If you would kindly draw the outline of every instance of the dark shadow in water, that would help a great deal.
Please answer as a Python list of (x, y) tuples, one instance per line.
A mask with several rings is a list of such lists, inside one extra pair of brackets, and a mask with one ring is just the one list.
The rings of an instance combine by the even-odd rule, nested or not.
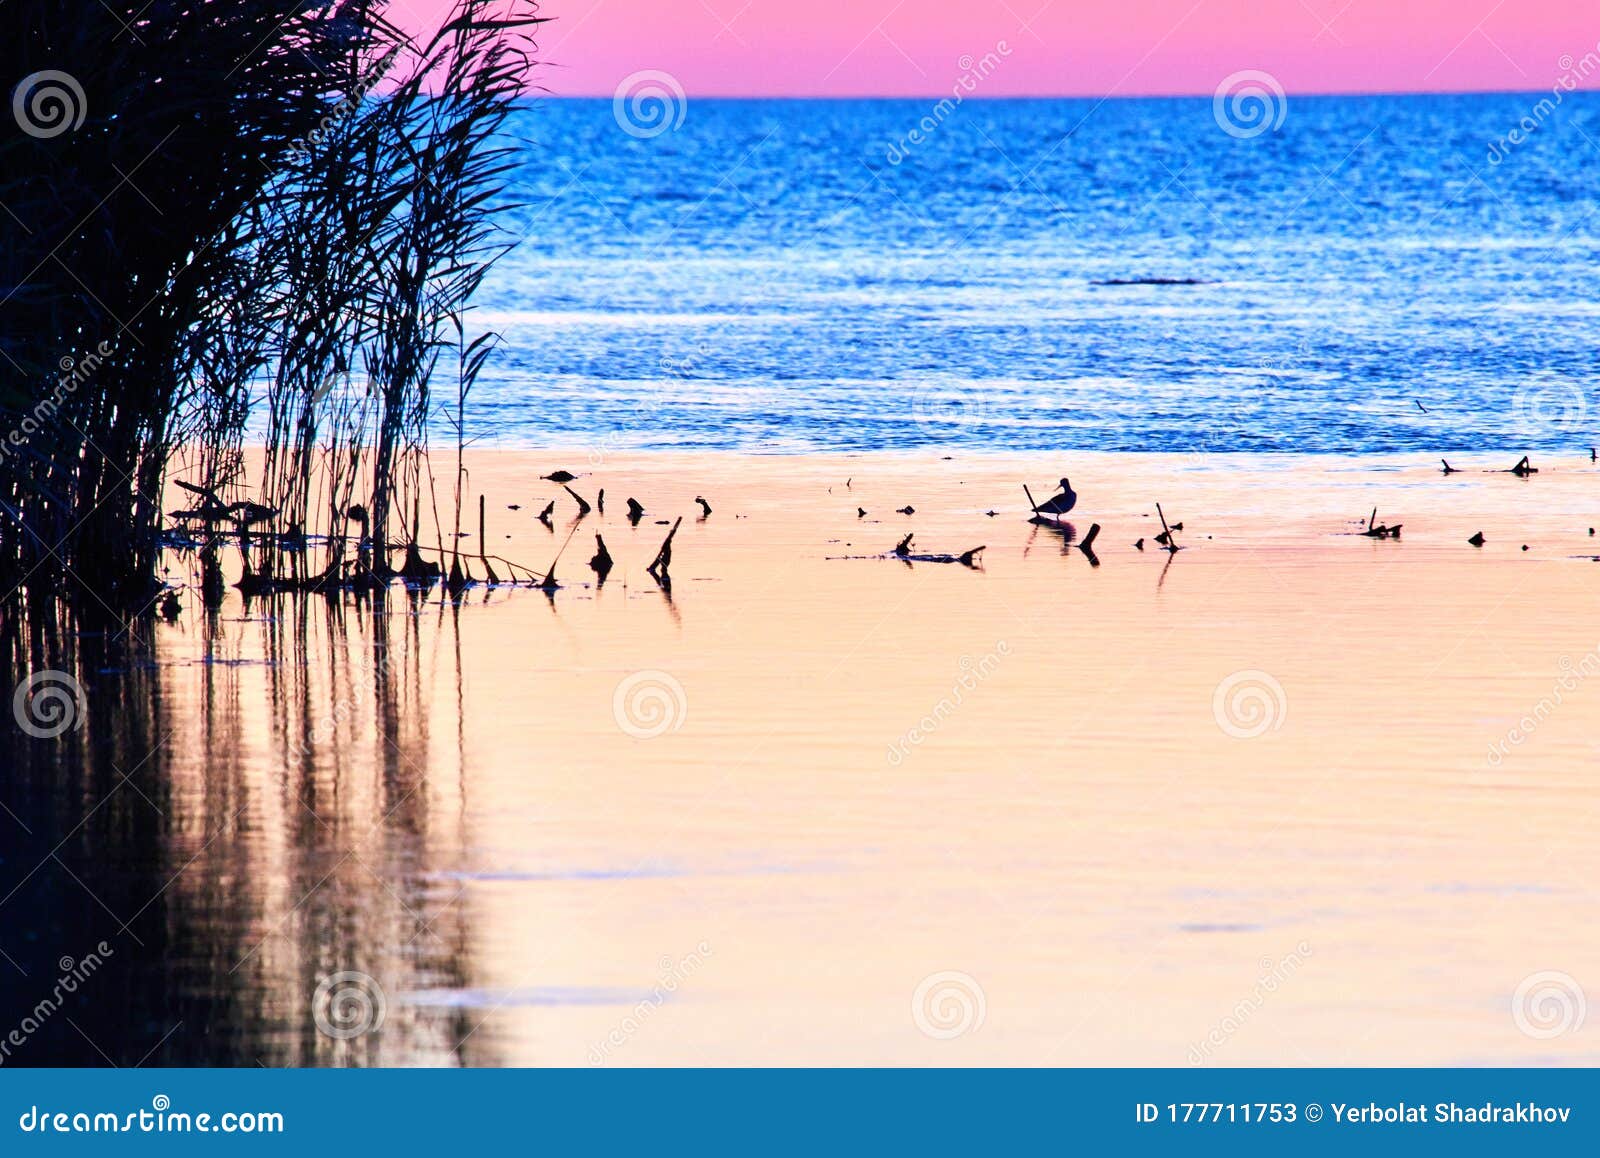
[(462, 736), (455, 728), (435, 747), (429, 733), (432, 684), (460, 662), (452, 613), (416, 594), (377, 600), (282, 599), (188, 615), (177, 624), (81, 625), (54, 605), (0, 608), (6, 740), (0, 794), (0, 1065), (496, 1065), (492, 1038), (467, 1009), (407, 1004), (405, 994), (475, 985), (469, 904), (449, 874), (460, 867), (466, 844)]

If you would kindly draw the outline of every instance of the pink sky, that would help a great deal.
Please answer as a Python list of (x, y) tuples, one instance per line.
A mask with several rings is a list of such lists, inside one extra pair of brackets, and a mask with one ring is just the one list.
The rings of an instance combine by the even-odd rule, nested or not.
[[(950, 92), (965, 56), (979, 58), (1005, 40), (1011, 53), (975, 96), (1212, 94), (1221, 78), (1243, 69), (1267, 70), (1290, 92), (1545, 90), (1600, 40), (1600, 9), (1579, 0), (546, 0), (543, 13), (556, 19), (541, 31), (545, 86), (558, 95), (611, 95), (625, 76), (653, 68), (674, 75), (689, 95), (920, 95)], [(431, 12), (444, 8), (445, 0), (394, 0), (398, 11)], [(1583, 86), (1600, 84), (1598, 71)]]

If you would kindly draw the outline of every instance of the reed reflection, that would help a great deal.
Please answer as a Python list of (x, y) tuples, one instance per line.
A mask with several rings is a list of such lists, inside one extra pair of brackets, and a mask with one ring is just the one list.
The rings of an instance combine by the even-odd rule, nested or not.
[[(461, 730), (431, 734), (432, 698), (461, 678), (453, 612), (415, 593), (375, 600), (285, 597), (181, 615), (175, 622), (85, 624), (50, 602), (8, 607), (0, 633), (8, 689), (16, 687), (0, 819), (0, 968), (6, 975), (0, 1036), (21, 1027), (1, 1063), (17, 1065), (239, 1064), (248, 1065), (494, 1064), (490, 1042), (461, 1010), (413, 1005), (407, 995), (468, 987), (473, 975), (470, 911), (455, 882), (467, 842)], [(57, 986), (68, 960), (93, 964), (92, 976)]]

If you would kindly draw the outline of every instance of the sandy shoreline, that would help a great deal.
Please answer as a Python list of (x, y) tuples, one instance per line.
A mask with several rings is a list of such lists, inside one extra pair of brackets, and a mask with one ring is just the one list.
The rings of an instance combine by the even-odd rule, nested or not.
[[(209, 629), (192, 608), (158, 640), (182, 723), (169, 742), (195, 832), (228, 818), (212, 800), (223, 767), (253, 814), (252, 835), (204, 854), (174, 891), (193, 900), (224, 875), (275, 880), (248, 909), (253, 986), (267, 1009), (327, 952), (320, 921), (339, 921), (394, 1004), (378, 1063), (603, 1064), (1406, 1064), (1595, 1062), (1591, 1038), (1530, 1036), (1511, 1003), (1527, 977), (1579, 973), (1596, 959), (1592, 770), (1599, 569), (1588, 559), (1596, 470), (1584, 458), (1536, 460), (1537, 477), (1438, 472), (1416, 460), (1179, 460), (1170, 456), (609, 454), (597, 467), (571, 452), (471, 454), (473, 486), (490, 494), (490, 542), (503, 554), (541, 570), (567, 535), (572, 501), (536, 475), (567, 467), (586, 498), (605, 486), (608, 514), (582, 520), (558, 569), (563, 591), (472, 590), (459, 610), (390, 600), (385, 638), (360, 614), (335, 628), (312, 610), (308, 662), (283, 649), (284, 613), (230, 603)], [(277, 788), (325, 709), (362, 687), (378, 646), (407, 657), (399, 742), (431, 819), (391, 833), (390, 801), (350, 791), (392, 760), (392, 727), (364, 700), (310, 744), (329, 830), (305, 824)], [(1082, 497), (1074, 523), (1101, 522), (1098, 567), (1024, 519), (1020, 482), (1042, 492), (1065, 471)], [(348, 840), (377, 829), (391, 848), (338, 871), (340, 903), (309, 921), (292, 907)], [(982, 570), (836, 557), (889, 551), (908, 530), (928, 552), (986, 546)], [(643, 572), (670, 520), (682, 514), (669, 601)], [(450, 928), (450, 970), (416, 960), (416, 913)], [(1171, 559), (1149, 543), (1158, 499), (1190, 548)], [(601, 530), (618, 566), (600, 590), (583, 564)], [(1377, 543), (1354, 534), (1373, 504), (1404, 538)], [(202, 708), (279, 703), (220, 727)], [(628, 1011), (661, 985), (666, 961), (673, 984), (643, 1020)], [(553, 533), (533, 520), (546, 496), (559, 499)], [(622, 517), (630, 494), (649, 512), (636, 529)], [(472, 1027), (468, 1054), (440, 1044)]]

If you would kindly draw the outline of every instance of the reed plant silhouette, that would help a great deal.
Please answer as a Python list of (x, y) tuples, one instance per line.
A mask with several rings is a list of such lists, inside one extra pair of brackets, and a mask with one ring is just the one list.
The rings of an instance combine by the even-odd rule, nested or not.
[[(531, 84), (537, 16), (531, 0), (459, 0), (439, 27), (419, 35), (394, 24), (383, 0), (155, 0), (12, 0), (7, 9), (11, 117), (0, 116), (0, 597), (18, 591), (97, 603), (121, 613), (154, 600), (168, 477), (181, 477), (207, 496), (192, 524), (228, 536), (220, 509), (255, 504), (233, 529), (248, 577), (268, 585), (311, 587), (382, 581), (390, 572), (390, 548), (423, 498), (432, 377), (447, 357), (456, 396), (470, 390), (492, 341), (470, 331), (470, 298), (508, 242), (496, 225), (512, 150), (504, 121)], [(263, 472), (246, 487), (242, 449), (252, 414), (267, 443)]]

